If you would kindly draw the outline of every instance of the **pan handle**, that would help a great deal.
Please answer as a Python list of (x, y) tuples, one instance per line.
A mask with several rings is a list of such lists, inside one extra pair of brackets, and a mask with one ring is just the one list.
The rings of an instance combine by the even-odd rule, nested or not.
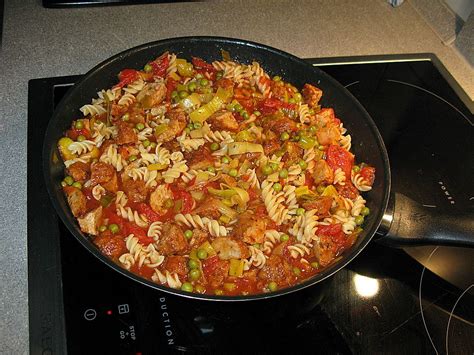
[(465, 214), (463, 215), (451, 215), (439, 213), (435, 210), (426, 208), (404, 195), (399, 193), (392, 193), (390, 197), (389, 203), (378, 231), (377, 235), (381, 236), (377, 241), (385, 245), (393, 247), (404, 247), (426, 245), (436, 245), (466, 247), (474, 248), (474, 216)]

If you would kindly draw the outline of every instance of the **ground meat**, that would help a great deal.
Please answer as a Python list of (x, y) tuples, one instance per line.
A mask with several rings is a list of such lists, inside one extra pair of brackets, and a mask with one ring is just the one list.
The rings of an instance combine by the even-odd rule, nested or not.
[(264, 218), (260, 218), (248, 211), (243, 213), (239, 216), (238, 221), (235, 225), (234, 230), (234, 236), (238, 239), (242, 239), (245, 243), (250, 244), (263, 243), (265, 238), (264, 234), (268, 223), (268, 219)]
[(212, 130), (223, 130), (236, 132), (239, 128), (239, 125), (232, 112), (222, 111), (216, 113), (210, 117), (209, 117), (208, 121), (212, 126)]
[(102, 184), (102, 185), (106, 190), (110, 192), (115, 193), (118, 191), (118, 180), (117, 175), (114, 171), (114, 174), (112, 178), (107, 182)]
[(318, 105), (323, 93), (320, 89), (314, 86), (309, 84), (305, 84), (302, 90), (302, 93), (304, 98), (304, 102), (310, 106), (311, 107), (315, 107)]
[(137, 99), (141, 104), (144, 109), (149, 109), (160, 104), (166, 96), (166, 85), (163, 83), (153, 83), (149, 84), (141, 91), (137, 97)]
[(175, 273), (181, 276), (186, 276), (188, 272), (187, 262), (187, 258), (183, 256), (168, 256), (165, 260), (164, 265), (163, 263), (163, 268), (171, 273)]
[(267, 282), (271, 282), (272, 281), (276, 282), (279, 286), (284, 285), (288, 285), (296, 281), (296, 277), (292, 271), (292, 267), (290, 265), (283, 257), (276, 255), (271, 255), (267, 260), (265, 264), (258, 274), (259, 278)]
[(334, 175), (333, 171), (326, 161), (321, 159), (321, 160), (316, 161), (315, 164), (313, 175), (312, 174), (313, 180), (315, 185), (318, 185), (322, 183), (327, 184), (332, 184), (332, 183), (334, 179)]
[(203, 217), (207, 217), (213, 219), (217, 219), (220, 217), (219, 206), (220, 206), (222, 202), (218, 199), (214, 197), (208, 196), (210, 197), (205, 198), (205, 200), (197, 206), (197, 207), (193, 212), (193, 213)]
[(198, 150), (194, 150), (190, 152), (185, 153), (185, 158), (190, 169), (190, 170), (194, 169), (195, 170), (205, 169), (213, 164), (215, 158), (212, 156), (209, 148), (205, 146), (201, 146)]
[(103, 162), (96, 162), (91, 165), (91, 186), (94, 186), (98, 184), (103, 184), (109, 182), (116, 174), (115, 168), (111, 165)]
[(166, 256), (176, 254), (180, 255), (185, 253), (188, 249), (188, 243), (185, 237), (183, 232), (179, 226), (173, 223), (168, 222), (163, 224), (161, 237), (158, 243), (157, 248), (159, 253)]
[(161, 131), (155, 135), (157, 142), (168, 142), (174, 139), (179, 136), (186, 126), (187, 122), (186, 118), (186, 114), (180, 109), (174, 109), (167, 113), (167, 117), (170, 119), (170, 123), (168, 125), (165, 130)]
[(285, 151), (286, 151), (282, 159), (282, 160), (286, 162), (295, 163), (299, 161), (303, 155), (303, 150), (299, 145), (298, 143), (294, 142), (287, 142), (285, 145)]
[(123, 237), (115, 236), (109, 231), (106, 231), (94, 239), (94, 244), (96, 244), (101, 252), (105, 255), (113, 259), (113, 260), (117, 260), (123, 254), (127, 252), (126, 244)]
[(86, 197), (82, 192), (82, 191), (76, 188), (72, 187), (68, 187), (64, 189), (64, 190), (66, 194), (69, 205), (74, 216), (77, 217), (81, 215), (86, 212), (87, 208), (86, 209), (87, 201)]
[(228, 274), (229, 268), (229, 262), (225, 260), (221, 260), (217, 257), (209, 258), (203, 262), (203, 269), (205, 277), (209, 285), (214, 288), (220, 287)]
[(118, 134), (116, 139), (116, 143), (119, 145), (134, 143), (136, 143), (138, 139), (137, 135), (133, 128), (129, 126), (126, 122), (118, 121), (115, 123), (118, 129)]
[(330, 236), (320, 236), (320, 240), (319, 243), (315, 243), (313, 249), (315, 255), (318, 260), (319, 264), (324, 267), (331, 263), (334, 259), (336, 255), (335, 251), (336, 249), (335, 245)]
[(229, 237), (216, 237), (212, 242), (212, 246), (215, 250), (220, 259), (224, 260), (235, 259), (241, 259), (250, 257), (250, 253), (248, 247), (244, 243), (239, 240), (234, 239)]
[(316, 131), (316, 135), (319, 143), (323, 145), (336, 145), (340, 139), (341, 137), (340, 131), (338, 127), (332, 124), (329, 125), (321, 128)]
[(329, 209), (330, 211), (331, 205), (332, 207), (333, 198), (328, 196), (320, 196), (322, 197), (318, 197), (313, 200), (306, 201), (302, 203), (302, 207), (303, 207), (307, 210), (311, 210), (315, 209), (317, 211), (316, 213), (320, 218), (323, 217), (328, 217), (330, 214)]
[(137, 180), (135, 181), (131, 179), (129, 180), (123, 181), (123, 190), (127, 195), (133, 202), (142, 202), (146, 201), (148, 193), (148, 188), (147, 190), (146, 183), (142, 180)]
[(194, 229), (193, 231), (193, 235), (189, 242), (189, 245), (190, 249), (194, 249), (199, 247), (200, 246), (208, 239), (209, 235), (207, 232), (201, 229)]
[(102, 208), (101, 206), (86, 214), (81, 218), (81, 217), (78, 218), (78, 222), (80, 226), (81, 231), (82, 231), (91, 235), (97, 235), (98, 233), (98, 229), (100, 221), (101, 223), (102, 213)]
[(278, 140), (274, 139), (275, 140), (265, 140), (263, 144), (263, 148), (266, 155), (269, 156), (271, 155), (280, 148), (280, 143)]
[(164, 207), (165, 201), (173, 199), (173, 195), (172, 191), (168, 187), (168, 185), (159, 185), (150, 195), (150, 206), (157, 214), (163, 215), (167, 213), (168, 209)]
[(273, 131), (279, 136), (284, 132), (290, 133), (291, 132), (297, 131), (297, 127), (296, 122), (285, 116), (277, 116), (277, 118), (273, 119), (267, 119), (264, 123), (264, 127), (265, 129), (269, 129)]
[(89, 164), (81, 162), (77, 162), (71, 165), (70, 165), (68, 169), (67, 170), (69, 175), (76, 181), (82, 181), (87, 180), (89, 176), (90, 170)]

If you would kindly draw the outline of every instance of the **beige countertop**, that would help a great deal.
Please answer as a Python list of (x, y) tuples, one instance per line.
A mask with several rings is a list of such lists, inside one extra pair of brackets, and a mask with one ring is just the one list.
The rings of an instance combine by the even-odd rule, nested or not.
[(0, 326), (0, 353), (28, 353), (28, 327), (26, 234), (26, 147), (27, 87), (29, 78), (82, 74), (106, 58), (128, 48), (144, 43), (170, 37), (197, 35), (212, 35), (243, 38), (272, 46), (302, 57), (326, 57), (383, 54), (434, 53), (464, 89), (470, 98), (474, 98), (474, 69), (451, 47), (446, 47), (408, 2), (394, 9), (385, 0), (281, 1), (214, 1), (186, 3), (64, 9), (44, 9), (39, 0), (5, 1), (3, 40), (0, 52), (0, 89), (2, 94), (0, 109), (0, 182), (1, 202), (0, 232), (4, 252), (0, 254), (1, 284), (0, 312), (2, 319)]

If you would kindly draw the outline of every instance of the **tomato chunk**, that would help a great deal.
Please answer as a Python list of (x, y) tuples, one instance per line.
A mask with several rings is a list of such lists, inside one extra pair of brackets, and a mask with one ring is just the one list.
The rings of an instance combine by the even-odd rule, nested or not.
[(326, 160), (330, 167), (335, 171), (339, 168), (346, 174), (346, 178), (350, 179), (352, 166), (353, 166), (354, 158), (353, 154), (349, 152), (341, 147), (336, 145), (330, 145), (327, 150), (327, 158)]

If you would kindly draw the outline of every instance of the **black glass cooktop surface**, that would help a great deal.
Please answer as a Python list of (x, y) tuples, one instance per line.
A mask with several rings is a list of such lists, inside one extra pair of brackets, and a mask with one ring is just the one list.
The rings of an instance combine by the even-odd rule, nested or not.
[[(294, 294), (270, 300), (232, 304), (201, 302), (176, 297), (147, 288), (116, 273), (87, 252), (68, 232), (56, 215), (47, 194), (41, 169), (41, 147), (46, 126), (56, 104), (79, 77), (73, 76), (30, 80), (29, 86), (28, 121), (28, 226), (30, 349), (32, 354), (146, 354), (183, 352), (196, 353), (315, 353), (342, 354), (403, 353), (434, 354), (438, 353), (469, 354), (474, 353), (474, 272), (472, 251), (458, 248), (419, 248), (405, 251), (381, 246), (375, 240), (347, 267), (323, 283)], [(386, 57), (373, 62), (369, 56), (364, 63), (318, 59), (312, 61), (347, 87), (361, 102), (377, 123), (388, 149), (392, 170), (394, 191), (401, 192), (429, 208), (438, 208), (446, 213), (473, 212), (473, 115), (469, 110), (470, 102), (464, 103), (440, 72), (445, 73), (433, 57)]]

